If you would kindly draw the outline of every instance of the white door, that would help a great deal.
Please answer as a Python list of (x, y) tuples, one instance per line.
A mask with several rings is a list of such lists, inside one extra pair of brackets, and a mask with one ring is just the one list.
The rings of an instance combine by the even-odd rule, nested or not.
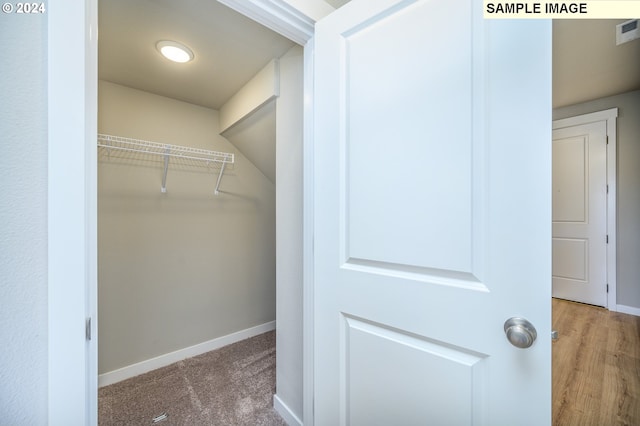
[(606, 120), (592, 123), (553, 130), (553, 244), (553, 296), (565, 299), (601, 306), (607, 306), (607, 273), (606, 269), (607, 255), (607, 167)]
[[(549, 425), (551, 421), (551, 243), (551, 29), (549, 21), (491, 21), (482, 19), (482, 3), (475, 0), (354, 0), (316, 24), (314, 83), (314, 425)], [(511, 317), (527, 318), (537, 330), (537, 340), (525, 350), (507, 341), (503, 325)], [(517, 326), (511, 337), (531, 337)]]

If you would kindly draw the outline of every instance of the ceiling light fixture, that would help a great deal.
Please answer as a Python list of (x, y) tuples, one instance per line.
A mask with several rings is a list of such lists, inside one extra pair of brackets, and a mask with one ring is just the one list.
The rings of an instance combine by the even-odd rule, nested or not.
[(182, 44), (174, 41), (165, 40), (157, 42), (156, 47), (159, 52), (166, 58), (172, 61), (181, 63), (185, 63), (193, 60), (194, 56), (193, 52), (189, 48)]

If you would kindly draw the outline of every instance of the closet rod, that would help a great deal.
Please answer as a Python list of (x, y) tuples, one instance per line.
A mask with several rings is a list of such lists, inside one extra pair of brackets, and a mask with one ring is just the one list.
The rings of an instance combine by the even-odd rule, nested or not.
[(234, 154), (188, 147), (168, 144), (104, 134), (98, 134), (98, 146), (107, 149), (109, 153), (111, 149), (129, 152), (133, 152), (163, 156), (164, 160), (164, 166), (161, 190), (164, 194), (166, 191), (166, 180), (169, 164), (169, 157), (193, 160), (208, 164), (213, 163), (221, 164), (220, 170), (215, 187), (214, 194), (219, 194), (219, 188), (222, 176), (226, 165), (234, 163)]

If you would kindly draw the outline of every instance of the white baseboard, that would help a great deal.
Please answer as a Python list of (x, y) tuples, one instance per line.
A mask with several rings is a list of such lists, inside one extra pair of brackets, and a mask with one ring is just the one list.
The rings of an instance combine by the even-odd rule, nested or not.
[(98, 387), (102, 387), (166, 366), (184, 359), (196, 356), (222, 347), (275, 329), (276, 325), (276, 321), (273, 321), (243, 330), (205, 342), (156, 357), (109, 372), (102, 374), (98, 376)]
[(617, 306), (616, 304), (616, 311), (622, 313), (638, 316), (640, 316), (640, 308), (639, 308), (628, 306), (618, 304)]
[(289, 426), (303, 426), (302, 422), (292, 411), (279, 397), (276, 393), (273, 397), (274, 408), (287, 424)]

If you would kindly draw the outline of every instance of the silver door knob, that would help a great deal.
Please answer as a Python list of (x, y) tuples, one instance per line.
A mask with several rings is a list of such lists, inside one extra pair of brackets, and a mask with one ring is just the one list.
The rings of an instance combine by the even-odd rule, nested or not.
[(523, 318), (514, 317), (507, 320), (504, 324), (504, 330), (508, 340), (513, 345), (519, 348), (527, 348), (531, 346), (536, 339), (537, 335), (536, 329), (530, 322)]

